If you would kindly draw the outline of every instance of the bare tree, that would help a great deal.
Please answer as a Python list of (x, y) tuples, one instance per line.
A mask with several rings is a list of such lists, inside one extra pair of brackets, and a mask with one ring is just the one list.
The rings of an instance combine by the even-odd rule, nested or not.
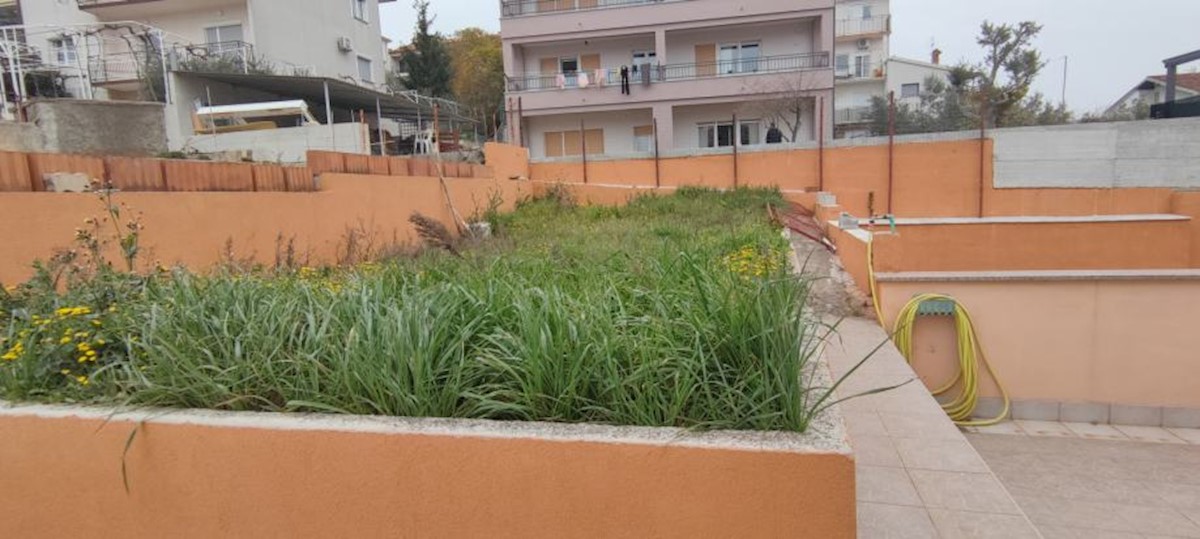
[(756, 84), (755, 93), (771, 95), (765, 100), (747, 104), (744, 109), (746, 113), (759, 116), (764, 120), (777, 125), (783, 133), (784, 141), (790, 143), (796, 142), (800, 136), (805, 120), (805, 114), (809, 112), (816, 113), (814, 90), (820, 87), (812, 73), (801, 72), (794, 74), (789, 74)]

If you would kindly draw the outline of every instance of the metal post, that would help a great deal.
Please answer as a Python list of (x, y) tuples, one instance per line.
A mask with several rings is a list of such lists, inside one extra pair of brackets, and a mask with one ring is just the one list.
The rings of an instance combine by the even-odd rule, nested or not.
[(164, 102), (167, 104), (173, 104), (173, 89), (171, 85), (169, 75), (170, 71), (168, 66), (165, 48), (165, 36), (163, 30), (159, 30), (154, 34), (157, 38), (157, 46), (162, 69), (163, 76)]
[(732, 139), (733, 157), (733, 188), (736, 189), (739, 187), (739, 169), (738, 171), (739, 160), (740, 130), (738, 124), (736, 112), (732, 119), (733, 124), (732, 129), (733, 141)]
[(655, 188), (661, 188), (660, 158), (660, 152), (658, 135), (658, 125), (657, 118), (653, 118), (652, 128), (653, 128), (654, 145), (655, 159)]
[(980, 168), (979, 171), (979, 188), (978, 211), (978, 217), (983, 219), (986, 187), (986, 148), (987, 126), (987, 115), (989, 112), (987, 102), (984, 102), (980, 122), (979, 155)]
[(823, 193), (825, 189), (825, 168), (824, 164), (825, 150), (825, 116), (824, 99), (821, 95), (818, 99), (819, 115), (819, 134), (818, 138), (819, 152), (818, 191)]
[(382, 125), (382, 111), (380, 99), (377, 96), (376, 100), (377, 128), (377, 132), (379, 140), (379, 144), (380, 156), (386, 156), (386, 149), (384, 133)]
[(518, 96), (517, 101), (517, 116), (516, 121), (517, 128), (516, 130), (519, 137), (518, 145), (522, 147), (526, 147), (525, 140), (525, 133), (523, 127), (523, 97)]
[(435, 101), (433, 104), (433, 138), (432, 136), (434, 152), (435, 155), (440, 155), (441, 152), (440, 147), (440, 104)]
[(582, 159), (583, 181), (584, 185), (588, 183), (587, 152), (585, 122), (581, 118), (580, 123), (581, 151)]
[(328, 81), (323, 81), (323, 86), (326, 114), (326, 118), (330, 128), (332, 150), (336, 151), (337, 147), (336, 138), (336, 131)]
[(895, 99), (895, 94), (892, 90), (888, 95), (889, 103), (889, 114), (888, 112), (889, 124), (888, 159), (888, 192), (887, 213), (893, 216), (894, 180), (894, 162), (895, 116), (896, 112)]
[(1067, 90), (1068, 76), (1069, 60), (1069, 56), (1064, 56), (1063, 80), (1062, 97), (1062, 105), (1065, 109), (1067, 101)]
[(1172, 64), (1168, 64), (1167, 69), (1166, 86), (1164, 102), (1169, 104), (1175, 102), (1176, 98), (1177, 74), (1177, 65)]

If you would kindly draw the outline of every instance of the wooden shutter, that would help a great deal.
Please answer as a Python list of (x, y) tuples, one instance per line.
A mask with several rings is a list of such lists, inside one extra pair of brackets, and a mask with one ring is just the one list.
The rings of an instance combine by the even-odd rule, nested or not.
[(545, 153), (546, 157), (562, 157), (564, 154), (563, 139), (563, 132), (547, 132), (544, 134), (545, 140)]
[(537, 12), (551, 12), (558, 11), (560, 2), (559, 0), (539, 0), (537, 4)]
[(604, 129), (590, 129), (585, 131), (584, 136), (586, 144), (586, 150), (589, 155), (601, 155), (605, 153), (604, 134)]
[(717, 58), (717, 49), (715, 44), (703, 44), (695, 46), (696, 77), (710, 77), (717, 75), (717, 68), (716, 64)]
[(563, 155), (572, 156), (582, 155), (582, 138), (580, 132), (575, 130), (562, 132), (563, 138)]
[(640, 137), (644, 136), (649, 137), (653, 136), (653, 126), (636, 126), (634, 129), (634, 137)]
[(559, 62), (558, 58), (540, 58), (540, 75), (550, 75), (558, 73), (559, 67)]
[(580, 59), (580, 67), (583, 72), (590, 74), (601, 68), (601, 58), (599, 54), (588, 54), (586, 55), (582, 55)]
[(598, 7), (598, 0), (578, 0), (578, 4), (579, 8), (591, 8)]

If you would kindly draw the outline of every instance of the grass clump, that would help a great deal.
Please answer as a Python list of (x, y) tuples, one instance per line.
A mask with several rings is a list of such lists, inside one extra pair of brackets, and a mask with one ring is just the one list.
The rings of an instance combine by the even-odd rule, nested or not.
[(765, 206), (783, 202), (775, 191), (743, 190), (725, 193), (686, 188), (673, 196), (640, 198), (623, 207), (577, 207), (563, 195), (525, 203), (514, 213), (493, 218), (499, 237), (455, 255), (432, 251), (413, 258), (341, 268), (201, 275), (178, 270), (146, 278), (117, 274), (70, 285), (64, 293), (33, 282), (0, 295), (5, 317), (0, 324), (0, 394), (9, 399), (133, 404), (151, 406), (572, 422), (692, 428), (803, 431), (829, 402), (829, 390), (815, 387), (810, 375), (820, 328), (804, 311), (808, 285), (787, 271), (788, 244), (768, 221)]

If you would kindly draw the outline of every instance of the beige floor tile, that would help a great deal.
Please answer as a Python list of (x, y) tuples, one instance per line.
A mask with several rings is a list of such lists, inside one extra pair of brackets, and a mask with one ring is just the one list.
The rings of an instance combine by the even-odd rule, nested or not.
[(852, 439), (859, 436), (887, 436), (888, 433), (879, 417), (877, 413), (873, 412), (849, 411), (843, 411), (843, 415), (848, 432)]
[(1148, 443), (1157, 443), (1180, 444), (1188, 443), (1176, 436), (1166, 429), (1159, 427), (1112, 425), (1112, 426), (1133, 441)]
[(1186, 516), (1192, 510), (1200, 517), (1200, 485), (1189, 484), (1154, 482), (1147, 482), (1147, 488), (1162, 500), (1165, 505), (1183, 510)]
[(1133, 533), (1138, 531), (1116, 513), (1122, 505), (1113, 503), (1085, 502), (1048, 497), (1017, 496), (1016, 501), (1034, 524), (1040, 528), (1044, 526), (1053, 526)]
[(890, 539), (938, 539), (938, 535), (925, 508), (869, 503), (859, 503), (858, 508), (858, 537), (865, 539), (885, 538)]
[(914, 415), (905, 415), (889, 412), (880, 412), (879, 416), (890, 435), (897, 438), (903, 437), (936, 440), (963, 440), (963, 435), (948, 417), (941, 413)]
[(1037, 531), (1023, 515), (1007, 515), (954, 511), (942, 509), (930, 509), (929, 513), (935, 527), (943, 538), (980, 539), (1037, 539), (1039, 536)]
[(1041, 532), (1044, 539), (1142, 539), (1144, 536), (1138, 533), (1100, 530), (1072, 527), (1040, 525), (1036, 528)]
[(859, 502), (883, 503), (885, 504), (924, 507), (922, 501), (918, 495), (907, 472), (901, 468), (896, 468), (872, 466), (858, 466), (856, 470), (857, 498)]
[(1117, 513), (1128, 523), (1131, 528), (1139, 533), (1166, 535), (1176, 537), (1200, 538), (1200, 527), (1181, 513), (1171, 508), (1122, 505)]
[(980, 434), (1024, 435), (1027, 434), (1013, 421), (1007, 421), (994, 425), (974, 427), (974, 432)]
[(930, 509), (936, 508), (963, 511), (1020, 515), (1021, 511), (997, 479), (989, 473), (971, 473), (918, 470), (910, 470), (910, 475), (920, 497)]
[(990, 472), (986, 464), (971, 445), (965, 439), (953, 440), (942, 440), (918, 438), (897, 438), (893, 440), (904, 466), (911, 470), (915, 469), (983, 473)]
[(1108, 425), (1098, 425), (1083, 423), (1062, 423), (1070, 430), (1080, 437), (1087, 439), (1114, 440), (1126, 440), (1129, 438), (1115, 427)]
[(1073, 437), (1077, 435), (1061, 423), (1041, 421), (1017, 420), (1015, 422), (1024, 433), (1034, 436)]
[(1170, 428), (1169, 431), (1176, 436), (1192, 444), (1200, 445), (1200, 429)]
[(851, 439), (851, 444), (854, 452), (856, 463), (860, 465), (902, 468), (903, 464), (890, 437), (882, 436), (860, 436)]

